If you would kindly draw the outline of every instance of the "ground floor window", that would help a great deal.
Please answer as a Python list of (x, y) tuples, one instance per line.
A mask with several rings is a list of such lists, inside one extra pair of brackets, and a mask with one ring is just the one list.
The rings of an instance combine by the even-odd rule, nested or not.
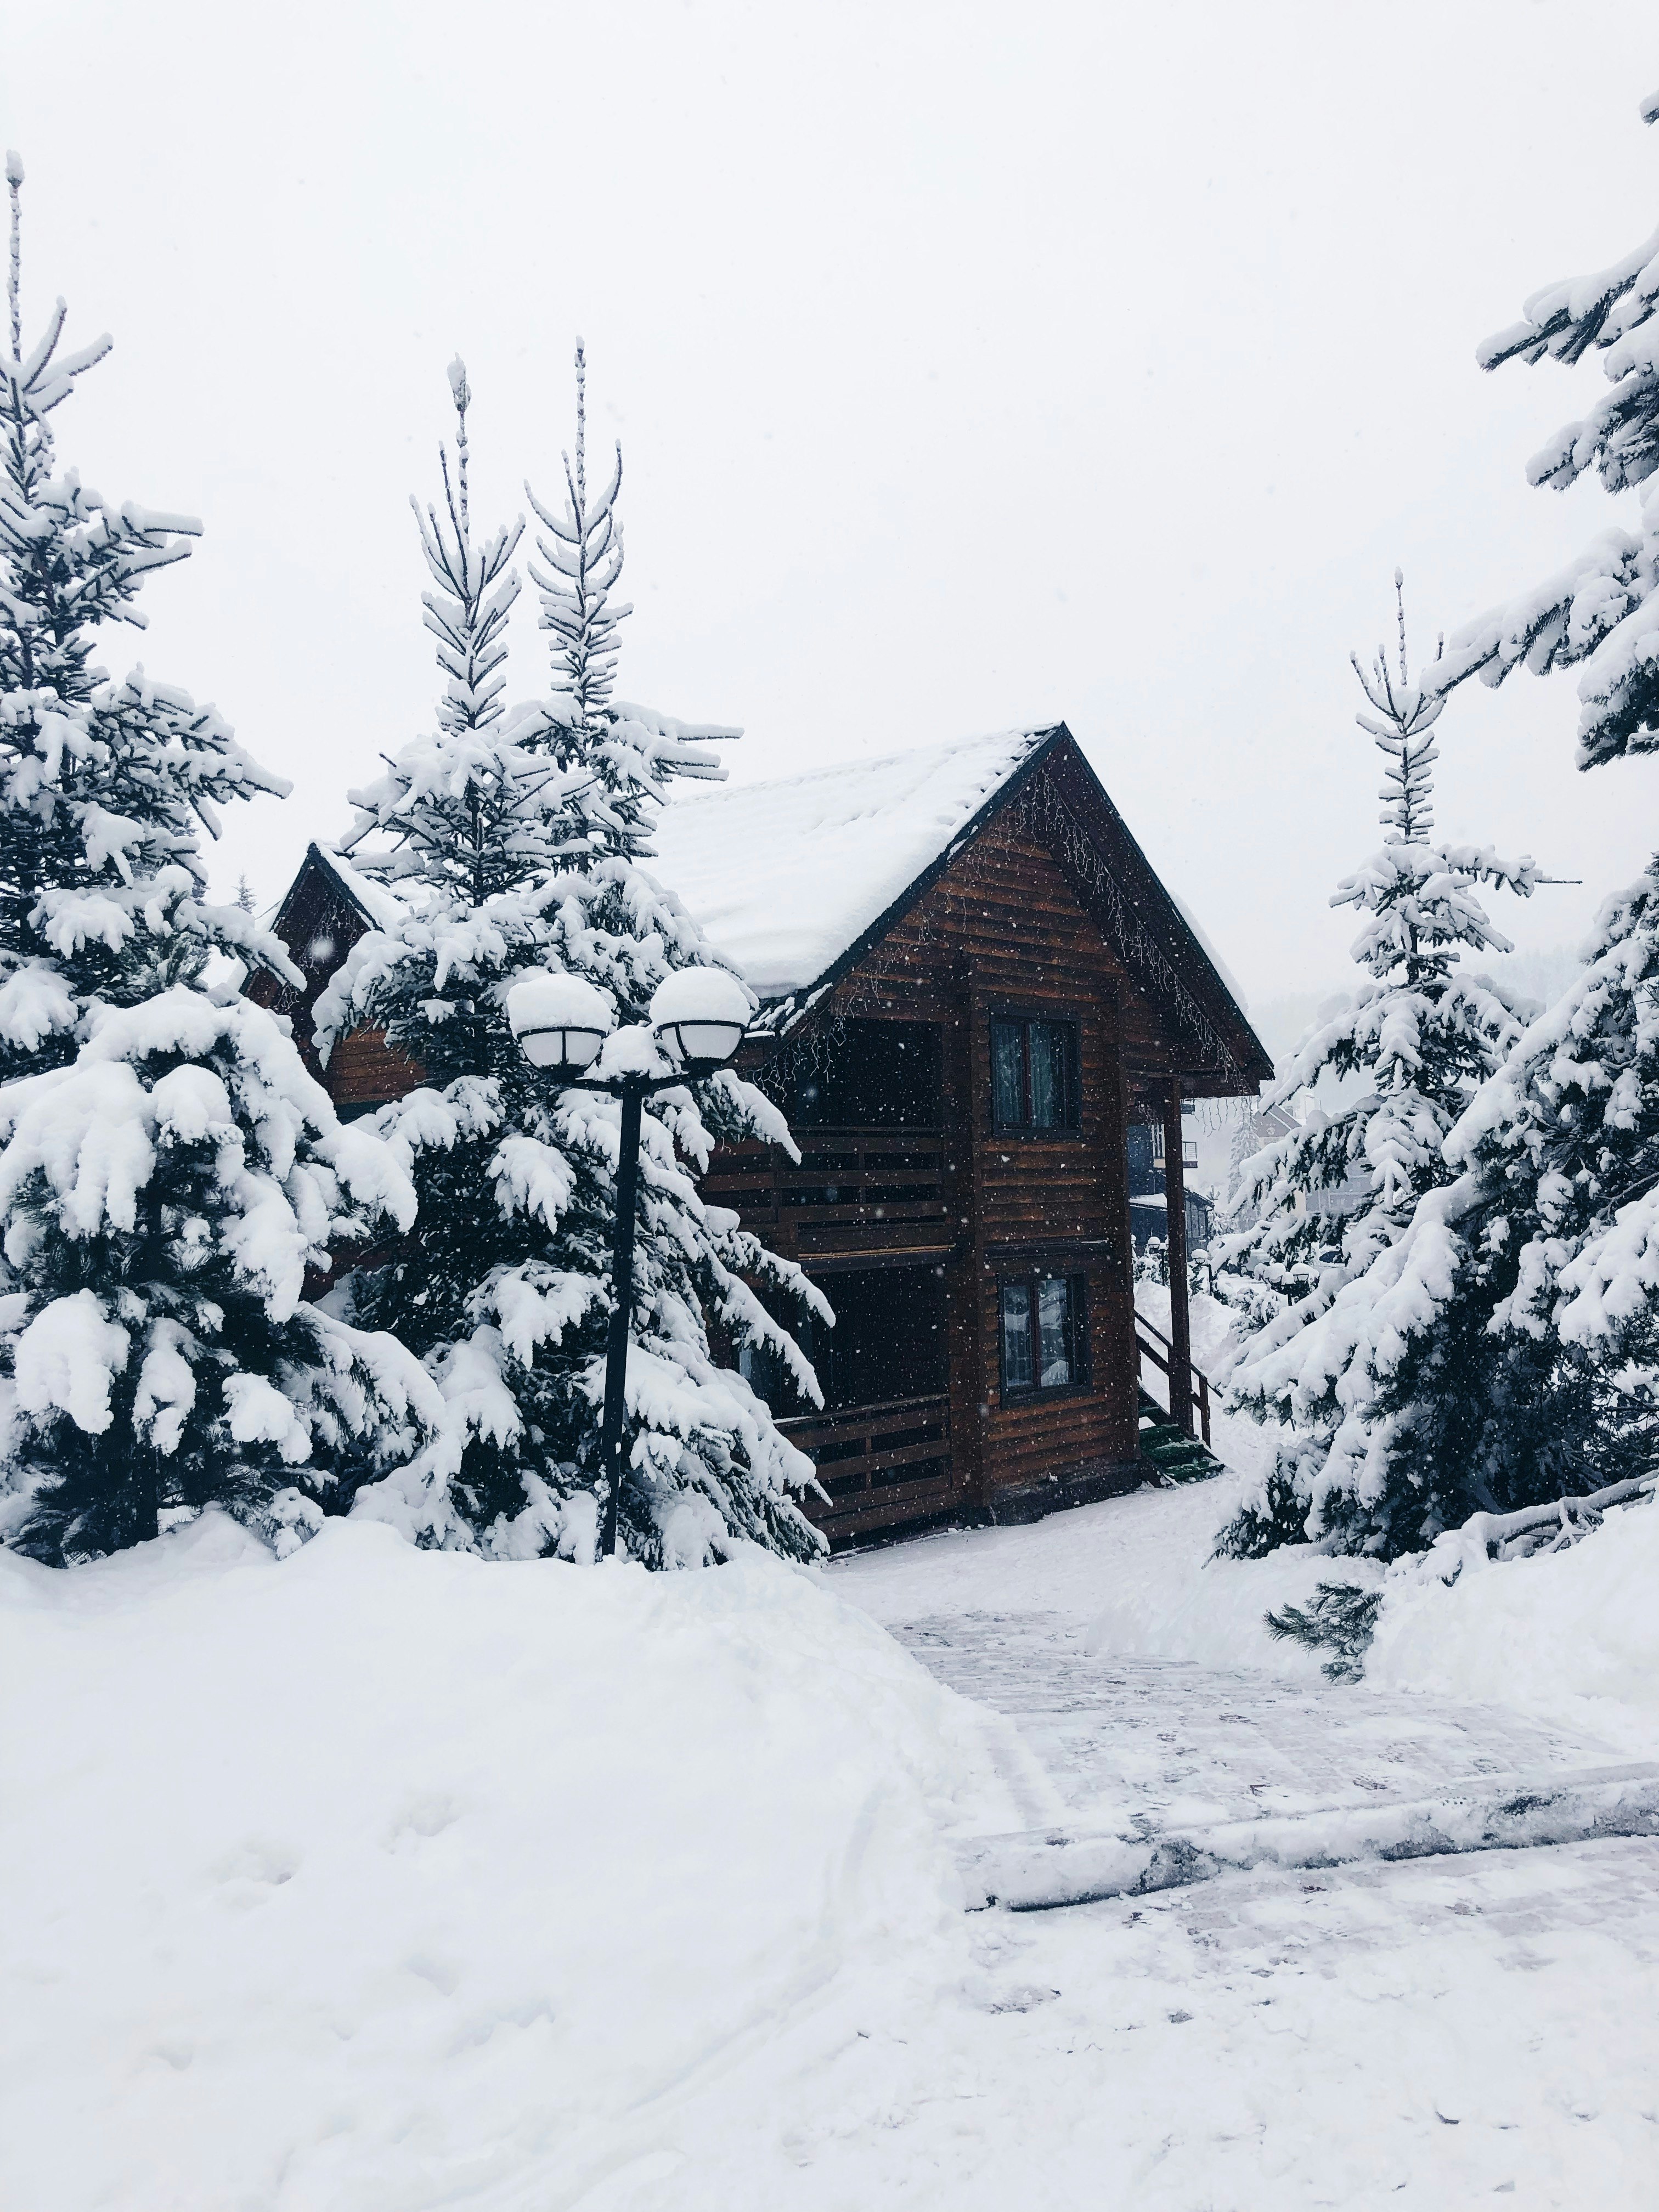
[(1001, 1387), (1004, 1399), (1077, 1386), (1087, 1380), (1086, 1280), (1084, 1276), (1036, 1273), (1003, 1279), (1000, 1285)]

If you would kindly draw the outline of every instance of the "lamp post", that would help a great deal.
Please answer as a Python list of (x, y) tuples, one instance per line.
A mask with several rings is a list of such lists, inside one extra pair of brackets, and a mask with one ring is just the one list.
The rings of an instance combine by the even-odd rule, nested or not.
[(746, 988), (729, 971), (691, 967), (670, 973), (653, 995), (649, 1012), (650, 1032), (661, 1053), (677, 1064), (676, 1072), (665, 1077), (625, 1068), (611, 1076), (590, 1076), (615, 1027), (611, 1005), (592, 984), (568, 973), (539, 969), (524, 975), (507, 994), (507, 1010), (513, 1031), (531, 1065), (557, 1079), (560, 1087), (600, 1092), (618, 1098), (622, 1108), (612, 1249), (613, 1309), (609, 1327), (599, 1459), (609, 1480), (600, 1554), (615, 1556), (623, 1472), (626, 1364), (631, 1309), (642, 1107), (646, 1097), (712, 1074), (732, 1060), (741, 1044), (754, 1004)]

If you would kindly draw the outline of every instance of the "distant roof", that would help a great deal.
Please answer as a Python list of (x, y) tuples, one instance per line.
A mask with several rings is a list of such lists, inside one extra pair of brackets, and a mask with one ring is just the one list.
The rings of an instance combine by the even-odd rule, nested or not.
[(732, 787), (670, 803), (653, 834), (655, 857), (644, 864), (681, 898), (718, 951), (734, 964), (763, 1001), (809, 990), (951, 845), (1053, 731), (1046, 729), (1000, 733), (873, 759), (860, 758), (772, 783)]

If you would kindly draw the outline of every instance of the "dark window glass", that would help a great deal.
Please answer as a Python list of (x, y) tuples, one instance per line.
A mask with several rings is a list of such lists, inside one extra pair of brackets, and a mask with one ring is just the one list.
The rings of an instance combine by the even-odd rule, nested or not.
[[(788, 1315), (787, 1325), (817, 1373), (827, 1411), (942, 1394), (948, 1389), (948, 1344), (942, 1273), (928, 1267), (849, 1271), (827, 1277), (822, 1285), (836, 1314), (833, 1328), (803, 1309)], [(779, 1417), (810, 1414), (817, 1410), (795, 1390), (776, 1354), (745, 1349), (739, 1356), (739, 1370)]]
[(1026, 1120), (1024, 1073), (1025, 1024), (998, 1021), (992, 1024), (993, 1072), (995, 1121), (1001, 1127), (1022, 1126)]
[(1087, 1382), (1086, 1278), (1038, 1275), (1004, 1281), (1000, 1289), (1002, 1388), (1005, 1396), (1064, 1389)]
[(1032, 1022), (1030, 1028), (1031, 1124), (1037, 1128), (1065, 1127), (1071, 1125), (1067, 1107), (1067, 1048), (1072, 1036), (1069, 1028), (1060, 1024)]
[(1079, 1094), (1076, 1029), (1070, 1022), (1003, 1019), (992, 1024), (993, 1103), (994, 1123), (1001, 1128), (1074, 1129), (1079, 1126)]
[(940, 1119), (940, 1035), (936, 1024), (856, 1018), (809, 1052), (804, 1051), (785, 1072), (769, 1073), (763, 1085), (796, 1126), (846, 1128), (902, 1126), (936, 1129)]
[(1003, 1381), (1006, 1391), (1031, 1389), (1033, 1378), (1030, 1325), (1031, 1286), (1026, 1282), (1012, 1282), (1002, 1285)]

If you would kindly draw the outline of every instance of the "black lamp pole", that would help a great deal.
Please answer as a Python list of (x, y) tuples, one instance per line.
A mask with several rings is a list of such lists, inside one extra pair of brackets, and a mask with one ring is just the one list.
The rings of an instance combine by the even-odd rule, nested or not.
[(622, 1104), (617, 1196), (612, 1247), (613, 1311), (610, 1320), (601, 1438), (601, 1462), (609, 1480), (600, 1555), (613, 1558), (617, 1547), (623, 1466), (626, 1365), (631, 1313), (639, 1159), (645, 1083), (636, 1079), (615, 1086)]
[[(600, 1551), (605, 1558), (615, 1557), (624, 1473), (625, 1383), (632, 1302), (643, 1103), (650, 1097), (706, 1079), (730, 1062), (741, 1044), (753, 999), (729, 973), (700, 969), (678, 971), (660, 984), (653, 1001), (655, 1037), (665, 1055), (681, 1061), (674, 1073), (659, 1077), (630, 1071), (608, 1079), (580, 1073), (599, 1057), (613, 1018), (611, 1004), (586, 981), (552, 971), (533, 971), (522, 977), (508, 995), (508, 1021), (529, 1061), (562, 1089), (574, 1089), (615, 1097), (621, 1105), (612, 1258), (613, 1309), (609, 1323), (599, 1457), (608, 1487)], [(684, 1003), (687, 981), (702, 1005)], [(715, 1003), (709, 1006), (704, 976), (712, 978)], [(677, 994), (681, 1003), (672, 1007), (664, 1001)]]
[(619, 1098), (622, 1106), (612, 1251), (613, 1309), (609, 1326), (600, 1448), (601, 1464), (609, 1481), (600, 1550), (603, 1558), (616, 1555), (620, 1500), (624, 1476), (625, 1378), (631, 1315), (642, 1109), (645, 1098), (670, 1089), (684, 1087), (689, 1078), (683, 1073), (665, 1079), (627, 1076), (611, 1079), (560, 1079), (559, 1087), (599, 1092)]

